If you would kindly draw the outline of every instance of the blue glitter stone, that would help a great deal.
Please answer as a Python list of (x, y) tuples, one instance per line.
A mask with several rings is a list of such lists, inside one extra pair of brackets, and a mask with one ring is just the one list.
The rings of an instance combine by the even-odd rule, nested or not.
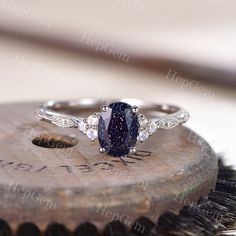
[(137, 140), (139, 125), (138, 118), (137, 114), (132, 111), (132, 106), (126, 103), (118, 102), (109, 105), (107, 112), (102, 112), (99, 120), (98, 129), (98, 137), (101, 147), (105, 149), (108, 154), (112, 156), (119, 157), (129, 154), (130, 148), (135, 147)]

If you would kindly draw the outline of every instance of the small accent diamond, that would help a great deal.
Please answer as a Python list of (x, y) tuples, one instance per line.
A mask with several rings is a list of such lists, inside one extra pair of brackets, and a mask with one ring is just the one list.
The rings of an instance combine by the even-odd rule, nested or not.
[(86, 119), (84, 121), (80, 121), (79, 125), (79, 129), (83, 134), (87, 135), (90, 140), (93, 141), (98, 137), (98, 133), (97, 128), (99, 119), (99, 115), (95, 113), (96, 114), (91, 115)]
[(158, 127), (157, 123), (156, 123), (153, 121), (149, 120), (142, 114), (140, 114), (139, 117), (139, 122), (140, 126), (138, 140), (140, 142), (142, 142), (148, 139), (149, 136), (156, 132), (159, 127)]
[(93, 141), (98, 137), (98, 131), (96, 129), (90, 128), (86, 131), (86, 135), (89, 136), (87, 137)]
[(157, 124), (155, 122), (151, 121), (147, 124), (146, 128), (149, 132), (149, 134), (152, 134), (156, 132), (157, 128)]
[(40, 107), (39, 109), (37, 109), (35, 114), (38, 120), (39, 118), (39, 120), (43, 119), (44, 115), (43, 111)]
[(54, 124), (60, 127), (65, 128), (70, 128), (75, 126), (75, 122), (70, 119), (70, 118), (58, 116), (53, 116), (52, 119), (52, 124)]
[(82, 120), (79, 124), (79, 130), (85, 134), (86, 134), (87, 128), (87, 124), (83, 121)]
[(137, 136), (137, 140), (140, 142), (143, 142), (148, 139), (149, 135), (149, 132), (146, 130), (141, 130), (139, 133), (138, 138)]
[(160, 128), (165, 129), (171, 129), (177, 126), (178, 124), (178, 120), (174, 118), (167, 118), (169, 119), (164, 119), (160, 121), (159, 120), (159, 124)]
[(140, 114), (138, 118), (140, 126), (141, 127), (143, 128), (147, 126), (146, 125), (148, 124), (148, 121), (146, 117), (142, 114)]
[(87, 124), (90, 126), (94, 126), (98, 125), (99, 120), (99, 116), (98, 118), (97, 114), (93, 114), (95, 115), (90, 115), (87, 120)]

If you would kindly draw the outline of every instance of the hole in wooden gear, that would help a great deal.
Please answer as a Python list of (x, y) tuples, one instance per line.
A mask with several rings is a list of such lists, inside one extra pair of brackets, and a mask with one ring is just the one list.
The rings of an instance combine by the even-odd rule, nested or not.
[(48, 134), (44, 133), (46, 134), (41, 134), (32, 139), (32, 143), (37, 146), (45, 148), (60, 149), (73, 147), (79, 143), (77, 139), (76, 138), (64, 135), (56, 134)]

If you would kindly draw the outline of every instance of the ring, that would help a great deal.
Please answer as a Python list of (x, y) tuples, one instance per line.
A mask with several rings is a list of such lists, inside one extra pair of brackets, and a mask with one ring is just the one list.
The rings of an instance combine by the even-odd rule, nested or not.
[[(49, 101), (37, 109), (36, 114), (37, 118), (51, 123), (57, 126), (65, 128), (77, 128), (92, 141), (94, 141), (98, 138), (101, 148), (98, 150), (102, 153), (106, 153), (111, 156), (118, 157), (125, 156), (136, 151), (135, 147), (137, 142), (144, 142), (154, 133), (159, 129), (171, 129), (186, 122), (190, 117), (188, 112), (180, 107), (164, 104), (152, 104), (143, 102), (143, 101), (131, 99), (123, 99), (110, 103), (99, 100), (89, 99), (77, 99), (79, 100), (57, 101)], [(76, 115), (86, 110), (97, 109), (101, 106), (101, 111), (89, 115), (88, 118), (78, 116)], [(140, 113), (139, 110), (146, 111), (145, 115)]]

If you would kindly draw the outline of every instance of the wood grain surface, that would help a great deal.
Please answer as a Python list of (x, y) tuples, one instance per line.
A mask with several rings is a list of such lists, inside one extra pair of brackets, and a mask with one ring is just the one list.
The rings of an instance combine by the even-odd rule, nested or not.
[(218, 169), (216, 156), (210, 146), (194, 132), (183, 126), (170, 130), (161, 130), (157, 132), (146, 142), (137, 146), (137, 154), (128, 156), (121, 159), (98, 153), (99, 146), (98, 142), (92, 143), (76, 129), (66, 129), (55, 127), (50, 124), (39, 121), (34, 118), (34, 112), (39, 104), (35, 103), (27, 104), (12, 104), (0, 105), (0, 213), (0, 217), (8, 220), (14, 228), (20, 223), (27, 221), (34, 222), (43, 229), (49, 222), (60, 222), (73, 229), (77, 224), (86, 221), (91, 221), (100, 227), (112, 220), (120, 220), (130, 227), (136, 218), (142, 215), (147, 216), (156, 221), (162, 212), (169, 210), (177, 211), (184, 205), (194, 204), (202, 196), (207, 195), (210, 189), (214, 186)]

